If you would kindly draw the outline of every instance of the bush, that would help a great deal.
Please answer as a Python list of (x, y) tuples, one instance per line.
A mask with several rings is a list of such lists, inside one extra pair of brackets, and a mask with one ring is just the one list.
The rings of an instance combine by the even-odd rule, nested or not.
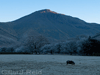
[(13, 47), (2, 47), (0, 51), (0, 54), (9, 54), (10, 52), (10, 54), (15, 52)]
[(98, 55), (100, 52), (100, 41), (96, 40), (97, 39), (88, 38), (87, 40), (82, 43), (82, 51), (84, 55)]

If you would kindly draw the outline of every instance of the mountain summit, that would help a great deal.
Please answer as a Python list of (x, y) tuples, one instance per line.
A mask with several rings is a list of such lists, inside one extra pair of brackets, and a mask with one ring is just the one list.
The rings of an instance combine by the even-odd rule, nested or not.
[[(23, 36), (27, 32), (31, 30), (39, 34), (41, 34), (45, 36), (46, 37), (48, 37), (59, 40), (63, 40), (69, 37), (75, 37), (81, 35), (93, 35), (99, 32), (100, 32), (100, 25), (95, 23), (88, 23), (78, 18), (66, 15), (63, 15), (56, 12), (52, 11), (49, 9), (42, 9), (44, 10), (40, 10), (28, 15), (14, 21), (6, 23), (0, 23), (0, 28), (4, 29), (7, 35), (7, 33), (9, 33), (8, 35), (12, 37), (12, 34), (14, 38), (17, 37), (17, 39)], [(2, 35), (4, 34), (1, 34), (1, 31), (0, 34)]]
[(50, 13), (59, 14), (56, 12), (52, 11), (49, 9), (44, 9), (37, 12), (44, 13)]

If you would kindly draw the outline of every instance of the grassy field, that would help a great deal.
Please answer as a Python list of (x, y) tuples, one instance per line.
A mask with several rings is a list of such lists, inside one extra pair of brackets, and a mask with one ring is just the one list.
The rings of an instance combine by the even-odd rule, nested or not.
[[(60, 55), (0, 55), (0, 75), (100, 75), (100, 57), (92, 56), (76, 56)], [(66, 65), (66, 61), (68, 60), (73, 60), (75, 63), (75, 65)]]

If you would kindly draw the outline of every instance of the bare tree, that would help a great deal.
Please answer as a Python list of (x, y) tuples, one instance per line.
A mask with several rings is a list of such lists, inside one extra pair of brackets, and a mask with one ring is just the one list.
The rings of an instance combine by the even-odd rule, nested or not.
[(47, 39), (42, 35), (36, 36), (31, 35), (30, 37), (29, 35), (26, 41), (25, 46), (27, 46), (31, 52), (32, 53), (37, 53), (35, 54), (39, 53), (39, 49), (46, 44), (48, 44), (49, 43)]

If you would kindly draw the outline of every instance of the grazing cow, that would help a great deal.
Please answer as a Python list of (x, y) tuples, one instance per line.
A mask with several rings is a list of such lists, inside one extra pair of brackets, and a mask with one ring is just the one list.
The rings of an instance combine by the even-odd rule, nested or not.
[(66, 61), (67, 66), (69, 64), (75, 65), (75, 62), (71, 60), (70, 60)]

